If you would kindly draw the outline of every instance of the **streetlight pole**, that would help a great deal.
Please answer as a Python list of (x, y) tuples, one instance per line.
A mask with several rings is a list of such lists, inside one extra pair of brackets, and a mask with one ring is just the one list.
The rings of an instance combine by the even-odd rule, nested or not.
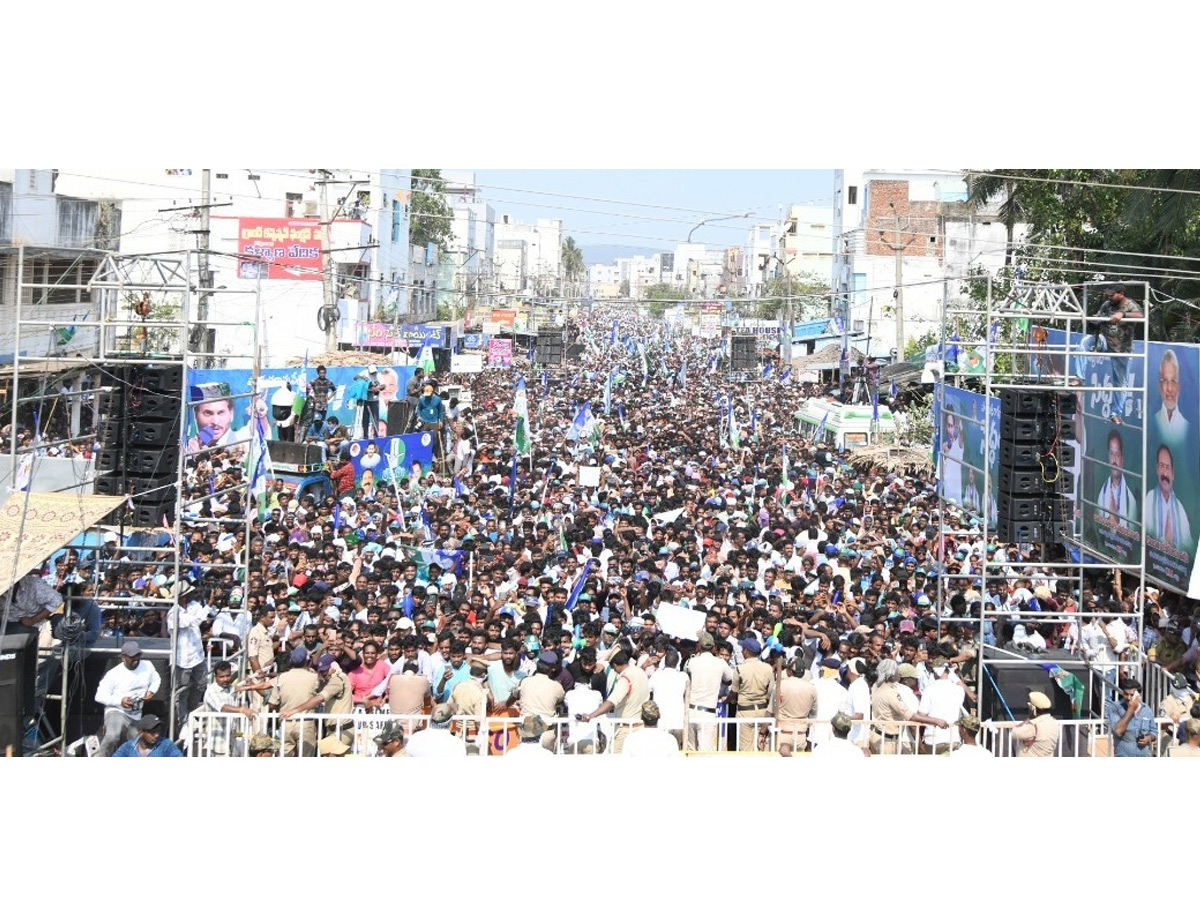
[(744, 213), (710, 218), (701, 221), (690, 230), (687, 239), (685, 243), (690, 244), (693, 236), (696, 230), (705, 225), (716, 222), (741, 218), (749, 218), (753, 213), (749, 211)]

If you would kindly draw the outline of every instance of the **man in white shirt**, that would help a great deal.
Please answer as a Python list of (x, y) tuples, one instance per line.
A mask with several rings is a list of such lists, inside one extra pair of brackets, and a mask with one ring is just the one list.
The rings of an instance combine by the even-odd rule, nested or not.
[(949, 757), (960, 758), (983, 758), (994, 759), (993, 754), (977, 743), (977, 735), (981, 728), (981, 721), (975, 715), (965, 714), (958, 721), (958, 731), (961, 743), (957, 748), (949, 753)]
[(410, 757), (452, 758), (466, 756), (466, 747), (464, 741), (450, 733), (449, 728), (452, 712), (448, 704), (441, 704), (433, 710), (429, 727), (414, 733), (408, 741), (407, 748)]
[(934, 666), (934, 679), (922, 693), (918, 710), (923, 715), (943, 720), (950, 726), (946, 728), (927, 727), (924, 731), (923, 741), (926, 752), (941, 755), (948, 753), (960, 742), (956, 725), (961, 716), (965, 695), (963, 687), (951, 680), (951, 668), (945, 660), (939, 660)]
[(848, 707), (847, 712), (854, 724), (849, 735), (849, 740), (858, 746), (865, 746), (868, 740), (868, 730), (867, 723), (871, 716), (871, 701), (869, 687), (864, 676), (866, 665), (862, 658), (853, 658), (845, 665), (845, 673), (848, 683)]
[(1179, 392), (1179, 366), (1177, 357), (1174, 351), (1168, 348), (1164, 352), (1159, 365), (1159, 389), (1162, 405), (1156, 414), (1155, 419), (1160, 440), (1178, 448), (1187, 437), (1188, 423), (1178, 408)]
[(815, 686), (817, 697), (817, 705), (814, 717), (816, 721), (810, 727), (808, 734), (810, 746), (814, 747), (832, 738), (830, 721), (838, 713), (848, 713), (849, 701), (849, 694), (846, 688), (841, 685), (838, 679), (841, 662), (833, 656), (821, 660), (820, 677)]
[(684, 722), (688, 684), (688, 676), (678, 669), (679, 661), (679, 653), (673, 649), (669, 649), (664, 656), (664, 665), (658, 668), (650, 678), (649, 683), (652, 698), (659, 711), (659, 727), (675, 737), (682, 748)]
[(101, 680), (97, 688), (95, 701), (105, 707), (103, 734), (99, 755), (108, 757), (123, 743), (137, 735), (135, 724), (141, 716), (143, 703), (153, 698), (161, 685), (161, 677), (148, 661), (143, 660), (140, 646), (136, 641), (128, 640), (123, 643), (121, 651), (121, 663), (109, 670)]
[(176, 586), (177, 596), (176, 603), (168, 612), (167, 623), (171, 636), (171, 664), (175, 671), (176, 727), (185, 723), (190, 712), (201, 704), (207, 684), (207, 662), (199, 625), (208, 618), (210, 609), (194, 597), (198, 595), (190, 583), (182, 582)]
[(679, 746), (676, 738), (667, 731), (659, 728), (660, 710), (656, 702), (648, 701), (641, 708), (642, 728), (633, 730), (626, 738), (622, 750), (622, 756), (649, 758), (671, 757), (679, 755)]
[(865, 755), (863, 749), (857, 746), (848, 738), (852, 725), (852, 721), (847, 713), (839, 712), (829, 722), (830, 735), (819, 743), (812, 751), (811, 756), (815, 758), (857, 758), (862, 759)]

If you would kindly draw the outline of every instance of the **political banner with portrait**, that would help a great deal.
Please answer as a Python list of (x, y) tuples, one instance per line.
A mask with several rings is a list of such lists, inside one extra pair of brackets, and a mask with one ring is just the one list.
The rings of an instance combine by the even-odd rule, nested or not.
[[(255, 427), (251, 412), (256, 400), (247, 396), (253, 376), (251, 369), (193, 369), (187, 371), (190, 405), (186, 427), (186, 444), (193, 450), (214, 446), (223, 446), (251, 438)], [(289, 391), (302, 402), (308, 384), (317, 378), (316, 366), (310, 364), (306, 372), (303, 366), (268, 368), (261, 371), (258, 383), (258, 394), (265, 406), (263, 412), (267, 440), (279, 440), (279, 421), (271, 405), (281, 388)], [(326, 417), (334, 417), (351, 432), (361, 413), (355, 402), (347, 399), (347, 390), (357, 377), (366, 376), (366, 366), (328, 367), (326, 375), (335, 385), (335, 391), (328, 400)], [(415, 367), (380, 365), (376, 377), (382, 386), (379, 396), (381, 430), (386, 428), (388, 404), (395, 401), (403, 402), (405, 386), (415, 371)], [(303, 437), (297, 423), (295, 437), (299, 442)]]
[(511, 338), (502, 339), (498, 338), (492, 338), (489, 343), (488, 350), (488, 362), (490, 367), (508, 367), (512, 366), (513, 342)]
[(350, 442), (349, 453), (355, 472), (355, 485), (363, 489), (366, 495), (371, 495), (380, 487), (397, 483), (407, 478), (419, 477), (433, 466), (433, 432), (422, 432), (371, 440), (358, 440)]
[(1085, 412), (1083, 416), (1082, 481), (1079, 503), (1082, 517), (1082, 542), (1084, 549), (1118, 564), (1135, 565), (1140, 562), (1143, 491), (1142, 428), (1122, 424)]
[[(995, 398), (990, 401), (992, 438), (990, 442), (991, 454), (987, 455), (989, 444), (984, 438), (988, 423), (984, 395), (962, 389), (942, 385), (935, 397), (935, 449), (939, 479), (939, 494), (949, 503), (961, 507), (975, 516), (981, 516), (986, 509), (988, 522), (994, 525), (996, 518), (996, 493), (998, 477), (999, 424), (1000, 420), (999, 403)], [(985, 496), (985, 469), (987, 474), (989, 496)]]
[(1200, 350), (1197, 346), (1151, 342), (1147, 355), (1146, 464), (1145, 493), (1142, 499), (1147, 577), (1178, 591), (1188, 593), (1197, 552), (1197, 527), (1200, 523)]

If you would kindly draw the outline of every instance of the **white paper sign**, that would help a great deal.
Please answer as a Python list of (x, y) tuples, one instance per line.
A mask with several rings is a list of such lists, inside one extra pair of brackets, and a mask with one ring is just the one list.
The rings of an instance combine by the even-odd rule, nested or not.
[(587, 486), (598, 487), (600, 483), (600, 478), (601, 468), (596, 466), (581, 466), (579, 468), (579, 475), (578, 482), (580, 486)]
[(703, 629), (706, 619), (706, 612), (685, 608), (673, 603), (661, 603), (656, 611), (657, 622), (661, 631), (669, 636), (695, 641), (699, 632)]
[(451, 372), (455, 374), (465, 374), (482, 372), (483, 368), (483, 356), (478, 354), (467, 354), (456, 354), (452, 357), (451, 364)]

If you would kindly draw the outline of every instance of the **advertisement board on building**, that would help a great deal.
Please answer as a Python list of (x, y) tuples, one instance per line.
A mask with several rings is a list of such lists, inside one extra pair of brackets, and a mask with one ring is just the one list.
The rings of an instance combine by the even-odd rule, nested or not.
[(517, 311), (512, 309), (492, 309), (490, 316), (490, 322), (495, 325), (499, 325), (502, 330), (512, 330), (516, 324)]
[(488, 349), (488, 363), (490, 367), (510, 367), (512, 363), (512, 339), (491, 338)]
[(488, 343), (488, 335), (475, 333), (463, 334), (462, 343), (463, 348), (469, 350), (476, 350), (485, 348)]
[(320, 230), (315, 219), (249, 218), (238, 218), (238, 253), (241, 258), (238, 267), (238, 277), (280, 280), (319, 280), (322, 276), (322, 260)]
[(426, 339), (431, 340), (435, 346), (443, 346), (443, 327), (401, 323), (397, 324), (381, 322), (368, 322), (360, 325), (360, 346), (377, 347), (419, 348)]

